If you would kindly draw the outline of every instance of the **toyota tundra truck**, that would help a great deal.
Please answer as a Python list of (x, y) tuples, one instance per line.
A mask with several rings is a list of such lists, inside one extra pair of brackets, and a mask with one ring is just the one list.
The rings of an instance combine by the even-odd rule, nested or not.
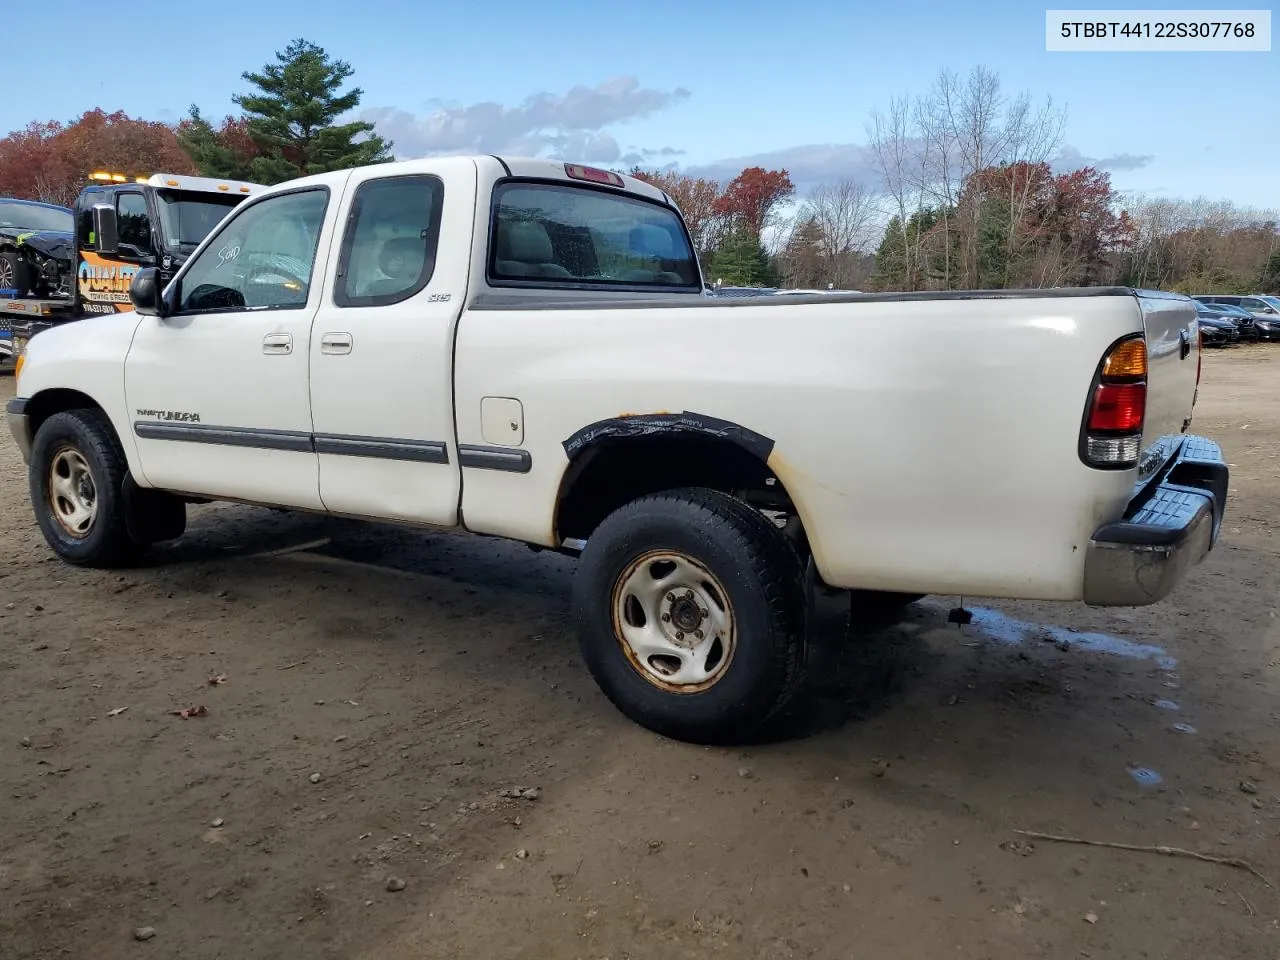
[(23, 358), (7, 420), (28, 467), (34, 518), (53, 552), (66, 562), (105, 568), (130, 563), (148, 546), (182, 536), (190, 502), (228, 501), (502, 537), (575, 556), (574, 617), (582, 654), (601, 690), (625, 715), (661, 735), (717, 743), (746, 736), (788, 702), (804, 676), (812, 589), (843, 591), (891, 606), (934, 594), (1139, 606), (1162, 600), (1217, 541), (1227, 497), (1228, 469), (1217, 443), (1189, 433), (1202, 361), (1194, 304), (1184, 296), (1123, 288), (812, 295), (727, 299), (708, 296), (682, 215), (660, 189), (608, 170), (548, 160), (475, 156), (412, 160), (309, 176), (262, 190), (236, 206), (166, 284), (152, 266), (138, 270), (129, 290), (134, 311), (87, 318), (34, 336)]

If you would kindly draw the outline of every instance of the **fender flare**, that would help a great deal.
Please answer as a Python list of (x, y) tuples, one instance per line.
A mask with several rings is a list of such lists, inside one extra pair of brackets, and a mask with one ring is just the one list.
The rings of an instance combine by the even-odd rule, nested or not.
[(774, 448), (773, 439), (734, 422), (691, 411), (676, 413), (623, 414), (594, 422), (576, 431), (561, 444), (571, 464), (588, 451), (600, 444), (616, 440), (644, 436), (668, 434), (699, 436), (732, 442), (766, 464)]

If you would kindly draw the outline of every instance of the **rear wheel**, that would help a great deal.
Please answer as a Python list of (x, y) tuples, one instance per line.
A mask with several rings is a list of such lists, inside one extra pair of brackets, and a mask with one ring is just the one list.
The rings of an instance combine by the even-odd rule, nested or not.
[(715, 743), (747, 738), (786, 703), (801, 683), (805, 654), (805, 603), (802, 565), (793, 547), (772, 522), (742, 501), (710, 489), (683, 489), (645, 497), (619, 508), (593, 532), (579, 562), (575, 585), (575, 611), (582, 653), (589, 669), (609, 700), (629, 718), (658, 734), (692, 742)]
[(130, 535), (124, 486), (128, 468), (121, 446), (107, 417), (100, 410), (84, 409), (56, 413), (41, 424), (34, 438), (29, 475), (30, 496), (38, 524), (48, 544), (61, 559), (74, 564), (92, 567), (113, 567), (129, 563), (141, 553), (146, 543)]

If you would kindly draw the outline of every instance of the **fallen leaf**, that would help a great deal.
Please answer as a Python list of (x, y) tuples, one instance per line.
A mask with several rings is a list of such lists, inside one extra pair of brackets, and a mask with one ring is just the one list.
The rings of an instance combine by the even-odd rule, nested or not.
[(128, 708), (126, 705), (121, 707), (115, 708), (108, 711), (107, 715), (110, 717), (114, 717), (119, 715), (127, 710)]
[(179, 716), (184, 719), (192, 717), (201, 717), (207, 715), (208, 711), (204, 705), (180, 709), (171, 711), (172, 715)]
[(209, 685), (214, 686), (220, 685), (225, 683), (227, 679), (226, 675), (218, 675), (210, 677), (207, 681)]
[(1083, 919), (1087, 922), (1091, 924), (1096, 924), (1099, 918), (1097, 914), (1091, 911), (1085, 914)]

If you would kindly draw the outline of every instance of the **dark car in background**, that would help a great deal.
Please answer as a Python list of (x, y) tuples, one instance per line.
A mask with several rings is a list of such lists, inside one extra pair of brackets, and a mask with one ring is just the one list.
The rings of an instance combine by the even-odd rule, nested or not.
[(1191, 298), (1203, 303), (1216, 306), (1225, 305), (1239, 307), (1246, 311), (1252, 316), (1254, 324), (1253, 339), (1264, 340), (1280, 340), (1280, 297), (1255, 294), (1253, 295), (1195, 295)]
[(30, 295), (48, 297), (68, 295), (74, 275), (72, 268), (74, 232), (74, 214), (70, 208), (34, 201), (0, 198), (0, 296), (23, 297)]
[(1255, 339), (1253, 315), (1243, 308), (1225, 304), (1195, 301), (1198, 319), (1206, 318), (1233, 322), (1239, 332), (1241, 339), (1250, 340)]
[(1219, 347), (1238, 343), (1241, 338), (1241, 333), (1234, 321), (1230, 319), (1203, 314), (1198, 311), (1197, 321), (1203, 344), (1207, 347)]

